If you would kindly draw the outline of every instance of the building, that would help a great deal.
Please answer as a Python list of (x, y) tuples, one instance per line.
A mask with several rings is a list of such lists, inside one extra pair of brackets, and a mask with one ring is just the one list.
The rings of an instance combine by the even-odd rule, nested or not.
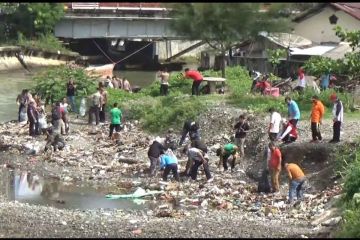
[(355, 2), (349, 3), (337, 2), (339, 3), (324, 3), (320, 4), (316, 7), (312, 8), (296, 17), (292, 21), (296, 23), (294, 27), (294, 33), (309, 39), (315, 43), (319, 44), (323, 44), (338, 43), (341, 41), (335, 34), (334, 27), (337, 25), (341, 26), (343, 29), (352, 30), (360, 30), (360, 3)]

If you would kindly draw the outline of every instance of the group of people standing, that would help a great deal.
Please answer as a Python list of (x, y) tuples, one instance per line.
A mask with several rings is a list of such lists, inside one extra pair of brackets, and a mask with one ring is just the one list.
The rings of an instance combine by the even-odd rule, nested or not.
[(127, 78), (118, 78), (118, 77), (114, 75), (111, 79), (110, 76), (107, 76), (105, 81), (103, 84), (104, 87), (112, 88), (117, 89), (121, 89), (127, 92), (131, 92), (132, 90), (130, 83)]

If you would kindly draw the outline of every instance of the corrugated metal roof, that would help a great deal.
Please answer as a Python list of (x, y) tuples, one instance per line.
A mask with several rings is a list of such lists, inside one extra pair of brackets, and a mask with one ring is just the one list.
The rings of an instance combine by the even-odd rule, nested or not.
[(310, 46), (312, 43), (312, 41), (301, 36), (289, 33), (271, 33), (261, 32), (258, 34), (281, 46), (285, 48), (289, 47), (301, 47)]
[(312, 47), (303, 49), (297, 48), (290, 48), (291, 53), (289, 54), (292, 55), (303, 55), (316, 56), (320, 56), (331, 50), (335, 48), (335, 46), (314, 46)]
[(350, 47), (349, 43), (345, 42), (341, 42), (338, 46), (322, 55), (322, 56), (327, 57), (328, 57), (335, 60), (344, 58), (346, 53), (351, 52), (352, 52), (352, 48)]

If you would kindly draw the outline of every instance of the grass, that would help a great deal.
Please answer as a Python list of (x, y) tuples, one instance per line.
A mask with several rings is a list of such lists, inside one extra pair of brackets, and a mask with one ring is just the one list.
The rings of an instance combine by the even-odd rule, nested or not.
[[(172, 72), (170, 80), (169, 97), (160, 96), (159, 90), (160, 82), (156, 81), (136, 94), (132, 94), (120, 91), (109, 89), (109, 108), (114, 102), (118, 102), (120, 106), (127, 114), (129, 119), (139, 119), (144, 129), (151, 132), (164, 132), (170, 127), (179, 127), (186, 118), (195, 118), (210, 105), (219, 101), (225, 101), (232, 106), (250, 110), (256, 113), (267, 113), (268, 108), (273, 107), (286, 117), (287, 113), (287, 106), (284, 101), (284, 97), (263, 96), (259, 94), (248, 94), (253, 80), (248, 76), (248, 72), (240, 66), (226, 68), (226, 82), (229, 92), (225, 95), (212, 94), (214, 95), (202, 95), (198, 97), (190, 97), (192, 81), (182, 77), (181, 73), (177, 72)], [(311, 97), (315, 93), (308, 89), (302, 96), (296, 93), (291, 95), (298, 104), (302, 115), (302, 120), (309, 119), (311, 108)], [(351, 112), (350, 109), (351, 98), (350, 94), (340, 93), (339, 96), (343, 101), (346, 113), (345, 117), (351, 116), (352, 119), (360, 116), (360, 112)], [(326, 111), (325, 118), (330, 119), (331, 117), (332, 103), (328, 100), (333, 91), (327, 90), (318, 95), (326, 107)], [(203, 76), (221, 76), (221, 71), (208, 70), (203, 72)]]

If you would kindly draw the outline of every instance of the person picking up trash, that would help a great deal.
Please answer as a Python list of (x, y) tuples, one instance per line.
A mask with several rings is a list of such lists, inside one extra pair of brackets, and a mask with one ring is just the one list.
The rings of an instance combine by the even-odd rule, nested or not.
[(192, 166), (190, 171), (190, 175), (192, 180), (196, 180), (197, 179), (198, 169), (200, 165), (203, 165), (205, 174), (208, 182), (214, 181), (213, 180), (213, 179), (210, 172), (208, 164), (208, 160), (204, 157), (205, 153), (201, 150), (197, 148), (193, 147), (189, 148), (186, 146), (183, 151), (187, 154), (190, 160), (193, 161), (194, 164)]
[(283, 128), (283, 132), (281, 136), (276, 140), (281, 141), (282, 141), (285, 143), (289, 143), (294, 142), (297, 140), (298, 136), (297, 130), (295, 126), (289, 121), (287, 119), (283, 118), (282, 120)]
[(160, 157), (160, 168), (163, 169), (164, 169), (163, 176), (163, 181), (167, 181), (167, 178), (171, 170), (176, 181), (179, 181), (178, 166), (178, 161), (171, 149), (168, 149), (164, 155), (163, 153)]
[(53, 131), (53, 128), (48, 128), (46, 133), (47, 137), (47, 141), (45, 147), (44, 152), (48, 152), (46, 151), (53, 147), (54, 152), (58, 150), (62, 150), (65, 146), (65, 142), (63, 138), (61, 136), (59, 132), (57, 132)]
[(160, 138), (156, 138), (150, 146), (148, 152), (148, 156), (150, 160), (150, 175), (151, 177), (155, 176), (157, 171), (157, 167), (159, 163), (160, 159), (160, 155), (164, 153), (166, 149), (165, 148), (161, 142)]
[(180, 147), (183, 144), (188, 133), (191, 141), (198, 139), (200, 139), (200, 130), (199, 125), (196, 121), (186, 120), (183, 126), (182, 135), (179, 144)]
[(303, 192), (302, 188), (305, 181), (305, 175), (304, 173), (298, 165), (294, 163), (285, 163), (284, 166), (287, 172), (289, 180), (289, 203), (292, 203), (294, 196), (294, 195), (296, 191), (297, 200), (301, 200), (303, 196)]
[(232, 156), (231, 171), (233, 171), (235, 166), (236, 161), (238, 154), (237, 155), (238, 149), (239, 148), (235, 145), (231, 143), (227, 144), (222, 148), (217, 149), (216, 155), (220, 157), (218, 165), (219, 169), (222, 162), (224, 168), (224, 172), (228, 170), (228, 166), (227, 163), (230, 156)]

